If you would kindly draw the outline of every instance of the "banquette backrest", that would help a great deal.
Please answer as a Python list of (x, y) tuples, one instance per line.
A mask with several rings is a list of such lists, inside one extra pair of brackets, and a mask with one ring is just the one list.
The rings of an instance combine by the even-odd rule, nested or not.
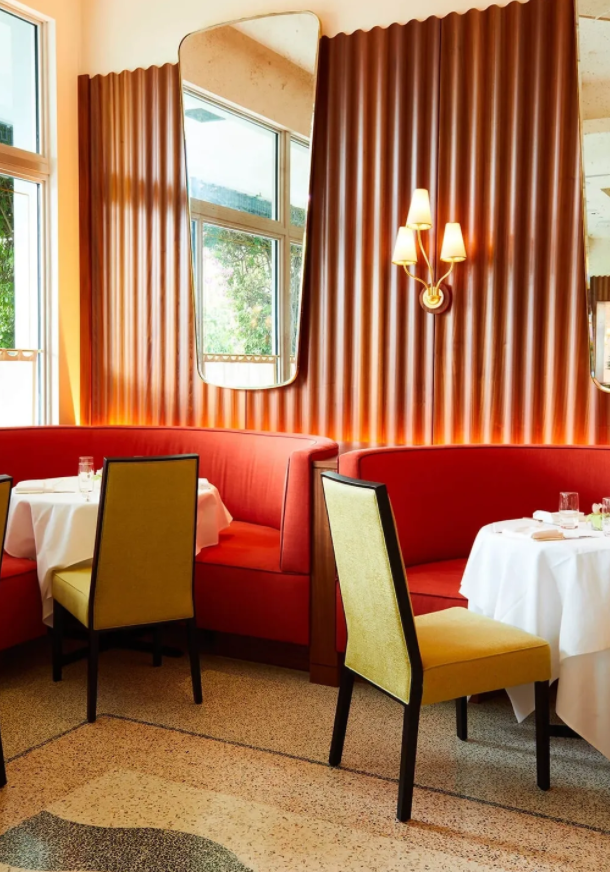
[(418, 446), (394, 448), (373, 448), (350, 452), (340, 456), (339, 471), (346, 476), (387, 483), (395, 516), (405, 563), (409, 566), (468, 556), (477, 532), (482, 526), (497, 520), (530, 516), (537, 508), (555, 512), (558, 508), (559, 492), (573, 490), (579, 493), (581, 511), (590, 512), (592, 503), (610, 495), (610, 447), (566, 446)]
[(138, 427), (114, 426), (73, 427), (0, 428), (0, 471), (12, 475), (15, 481), (76, 474), (78, 456), (93, 455), (96, 468), (102, 467), (104, 457), (197, 453), (200, 458), (200, 476), (208, 478), (218, 488), (227, 507), (235, 520), (271, 527), (282, 531), (282, 570), (289, 572), (309, 572), (309, 541), (311, 498), (310, 471), (312, 460), (333, 457), (337, 451), (336, 443), (320, 437), (250, 431), (171, 427)]

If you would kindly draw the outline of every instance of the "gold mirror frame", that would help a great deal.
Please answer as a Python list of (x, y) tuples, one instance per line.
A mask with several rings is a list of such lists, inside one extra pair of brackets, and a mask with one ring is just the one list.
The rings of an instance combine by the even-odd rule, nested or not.
[[(189, 184), (187, 141), (185, 119), (185, 94), (182, 53), (184, 45), (191, 37), (213, 31), (267, 20), (297, 16), (307, 16), (316, 21), (316, 41), (312, 75), (313, 85), (311, 105), (311, 121), (308, 138), (309, 148), (309, 170), (308, 181), (310, 194), (312, 169), (311, 152), (315, 115), (316, 91), (319, 57), (319, 45), (321, 34), (321, 25), (318, 16), (309, 11), (297, 12), (273, 13), (247, 17), (222, 23), (191, 32), (182, 39), (179, 48), (180, 103), (183, 131), (184, 154), (185, 158), (189, 228), (189, 265), (194, 317), (197, 369), (202, 380), (208, 384), (234, 390), (267, 390), (286, 386), (294, 382), (299, 373), (303, 316), (303, 296), (305, 267), (307, 254), (309, 214), (310, 203), (308, 199), (302, 237), (302, 262), (299, 285), (299, 306), (296, 329), (294, 370), (287, 379), (280, 382), (259, 385), (221, 384), (206, 377), (203, 367), (204, 358), (214, 356), (204, 351), (202, 330), (197, 329), (198, 317), (198, 306), (192, 231), (193, 217)], [(239, 115), (240, 108), (255, 120), (260, 119), (261, 125), (265, 123), (265, 116), (252, 112), (247, 112), (247, 107), (243, 107), (201, 87), (205, 98)], [(276, 180), (276, 197), (280, 201), (279, 185)], [(230, 356), (237, 360), (241, 355), (235, 354)], [(287, 133), (290, 138), (291, 130), (287, 128)], [(278, 178), (281, 172), (276, 169)], [(244, 355), (251, 358), (256, 355)]]
[[(583, 40), (580, 18), (608, 21), (608, 29), (610, 34), (610, 0), (574, 0), (577, 72), (578, 78), (578, 99), (581, 164), (583, 235), (586, 295), (589, 348), (589, 366), (591, 378), (597, 388), (604, 392), (610, 392), (610, 382), (601, 381), (597, 376), (598, 366), (598, 343), (597, 304), (592, 287), (592, 278), (590, 264), (589, 208), (587, 192), (587, 160), (585, 146), (586, 124), (588, 120), (585, 108), (585, 86), (583, 80)], [(608, 126), (608, 134), (610, 139), (610, 111), (607, 118)], [(610, 80), (610, 45), (608, 55), (608, 71)], [(609, 178), (610, 176), (610, 149), (608, 154)], [(607, 246), (610, 251), (610, 232)], [(603, 121), (606, 117), (595, 120)]]

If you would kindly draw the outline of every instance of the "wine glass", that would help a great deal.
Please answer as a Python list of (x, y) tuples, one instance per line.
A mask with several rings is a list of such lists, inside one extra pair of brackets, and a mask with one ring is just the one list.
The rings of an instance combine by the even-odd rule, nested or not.
[(579, 495), (575, 492), (560, 492), (559, 515), (560, 526), (564, 529), (569, 530), (573, 530), (578, 527), (579, 517)]
[(78, 469), (78, 475), (79, 489), (85, 496), (86, 503), (90, 501), (90, 496), (94, 488), (94, 482), (93, 478), (94, 472), (94, 458), (90, 456), (84, 456), (79, 458)]

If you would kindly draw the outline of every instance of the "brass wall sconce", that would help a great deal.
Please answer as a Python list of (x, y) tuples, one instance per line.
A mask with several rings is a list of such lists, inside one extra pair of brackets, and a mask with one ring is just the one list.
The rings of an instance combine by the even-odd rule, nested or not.
[[(422, 243), (421, 231), (433, 228), (429, 195), (427, 189), (416, 189), (413, 195), (405, 226), (399, 228), (392, 259), (393, 263), (403, 267), (408, 276), (424, 286), (418, 298), (423, 309), (432, 314), (440, 314), (449, 308), (451, 301), (451, 291), (441, 285), (451, 273), (455, 263), (462, 262), (467, 258), (460, 224), (452, 222), (446, 224), (440, 256), (441, 261), (450, 264), (449, 270), (437, 281), (431, 264)], [(418, 260), (417, 244), (428, 268), (429, 281), (427, 282), (410, 272), (408, 266), (417, 264)]]

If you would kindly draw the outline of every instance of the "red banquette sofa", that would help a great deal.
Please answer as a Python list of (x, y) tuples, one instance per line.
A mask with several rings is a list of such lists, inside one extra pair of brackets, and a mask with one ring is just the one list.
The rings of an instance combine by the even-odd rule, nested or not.
[[(610, 447), (550, 446), (424, 446), (418, 447), (372, 448), (347, 453), (339, 457), (339, 472), (347, 476), (387, 484), (403, 554), (414, 613), (421, 614), (456, 606), (467, 606), (467, 601), (458, 592), (470, 550), (479, 529), (492, 521), (530, 516), (538, 509), (557, 511), (560, 491), (578, 491), (581, 511), (590, 512), (592, 503), (610, 495)], [(345, 651), (346, 630), (340, 595), (337, 588), (337, 651)]]
[[(318, 437), (233, 430), (150, 427), (62, 427), (0, 428), (0, 472), (12, 475), (15, 484), (23, 480), (75, 475), (79, 455), (93, 455), (97, 469), (102, 465), (104, 457), (161, 455), (197, 453), (200, 459), (200, 474), (216, 486), (234, 521), (221, 535), (219, 545), (205, 549), (197, 556), (195, 588), (199, 625), (209, 630), (303, 645), (309, 644), (311, 516), (311, 467), (314, 460), (332, 458), (337, 452), (337, 443)], [(34, 562), (3, 555), (0, 582), (0, 650), (42, 634), (40, 594)]]

